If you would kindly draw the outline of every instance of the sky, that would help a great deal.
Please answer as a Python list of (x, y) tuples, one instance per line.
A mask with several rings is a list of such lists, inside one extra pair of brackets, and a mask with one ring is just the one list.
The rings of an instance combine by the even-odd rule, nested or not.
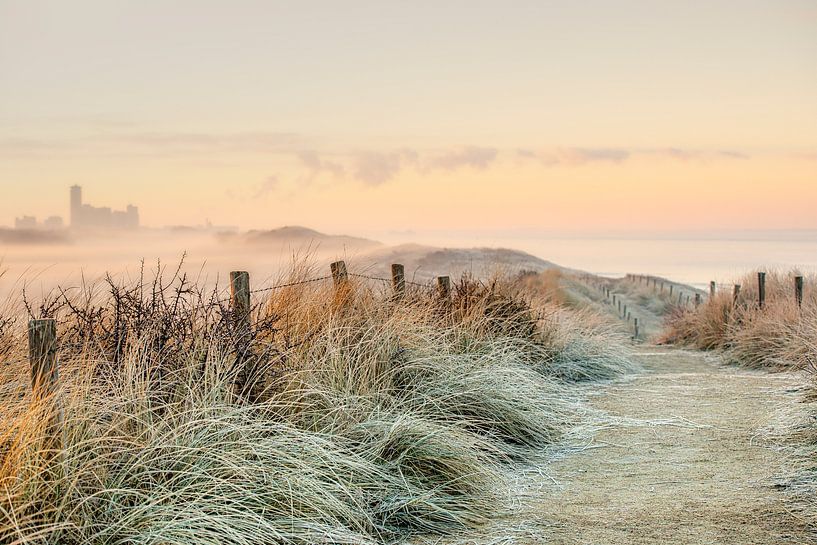
[(268, 0), (54, 0), (0, 0), (0, 226), (23, 214), (68, 216), (68, 185), (82, 184), (88, 203), (124, 208), (129, 202), (140, 207), (143, 223), (153, 226), (212, 223), (252, 228), (304, 225), (330, 232), (485, 230), (649, 232), (671, 230), (817, 228), (817, 2), (797, 0), (688, 1), (415, 1), (279, 2)]

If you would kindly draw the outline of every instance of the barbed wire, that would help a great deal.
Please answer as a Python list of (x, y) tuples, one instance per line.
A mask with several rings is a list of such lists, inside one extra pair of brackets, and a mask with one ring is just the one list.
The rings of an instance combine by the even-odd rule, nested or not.
[[(389, 279), (385, 278), (367, 275), (356, 273), (349, 273), (349, 276), (357, 277), (371, 280), (380, 281), (388, 284), (393, 282), (393, 279)], [(433, 289), (433, 286), (429, 283), (420, 283), (404, 279), (403, 280), (404, 284), (418, 287), (426, 289)]]
[(328, 275), (312, 279), (305, 280), (276, 285), (264, 288), (254, 290), (250, 290), (251, 293), (255, 293), (266, 292), (304, 284), (312, 283), (330, 279), (332, 276)]
[(391, 281), (393, 280), (380, 277), (371, 276), (362, 274), (354, 273), (348, 273), (348, 276), (356, 277), (388, 283), (393, 282)]
[[(251, 290), (250, 293), (259, 293), (272, 291), (289, 287), (317, 282), (332, 279), (332, 275), (327, 275), (319, 277), (300, 281), (292, 282)], [(357, 273), (347, 273), (349, 277), (353, 277), (382, 282), (386, 284), (390, 284), (394, 281), (392, 279)], [(404, 280), (404, 284), (426, 289), (434, 289), (430, 283), (421, 283), (408, 280)]]

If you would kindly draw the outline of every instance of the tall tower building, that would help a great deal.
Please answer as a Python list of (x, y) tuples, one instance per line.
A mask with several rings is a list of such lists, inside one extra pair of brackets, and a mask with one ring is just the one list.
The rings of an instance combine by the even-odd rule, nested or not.
[(124, 210), (113, 210), (109, 207), (99, 207), (83, 203), (82, 190), (81, 186), (75, 185), (70, 187), (70, 224), (72, 229), (139, 229), (139, 213), (137, 207), (130, 205)]
[(82, 187), (74, 184), (70, 189), (70, 223), (72, 227), (77, 227), (81, 225), (82, 205)]

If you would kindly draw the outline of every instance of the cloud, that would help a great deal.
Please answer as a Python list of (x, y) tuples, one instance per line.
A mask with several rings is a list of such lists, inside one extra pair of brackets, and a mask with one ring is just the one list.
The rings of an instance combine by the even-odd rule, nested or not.
[(717, 153), (724, 158), (728, 158), (735, 159), (746, 160), (750, 159), (750, 155), (745, 153), (736, 151), (728, 150), (719, 150)]
[(326, 172), (337, 178), (345, 177), (346, 170), (344, 166), (337, 162), (321, 159), (318, 153), (313, 150), (304, 150), (297, 153), (297, 157), (306, 168), (311, 171), (310, 180), (322, 172)]
[(303, 137), (295, 133), (277, 132), (251, 132), (218, 134), (204, 133), (152, 132), (95, 136), (91, 138), (103, 144), (113, 144), (124, 145), (130, 148), (139, 147), (154, 151), (190, 154), (197, 153), (252, 152), (291, 152), (292, 148), (303, 143)]
[(594, 163), (621, 164), (635, 157), (642, 156), (657, 156), (679, 161), (707, 161), (717, 159), (732, 159), (743, 160), (751, 158), (746, 153), (730, 150), (711, 150), (689, 149), (673, 147), (663, 148), (594, 148), (572, 147), (570, 148), (557, 148), (552, 150), (538, 151), (527, 148), (520, 148), (515, 151), (517, 158), (521, 160), (536, 160), (547, 166), (570, 166), (579, 167)]
[(791, 154), (792, 157), (797, 159), (809, 161), (817, 161), (817, 151), (807, 151), (803, 152), (796, 152)]
[(355, 153), (354, 160), (353, 174), (354, 178), (369, 185), (381, 185), (395, 178), (407, 163), (416, 160), (416, 153), (412, 151), (399, 151), (385, 152), (366, 151)]
[(438, 170), (451, 171), (466, 167), (483, 170), (489, 167), (497, 158), (500, 150), (494, 148), (473, 146), (469, 146), (449, 151), (427, 155), (417, 150), (408, 148), (391, 151), (363, 151), (355, 153), (353, 160), (352, 176), (357, 180), (369, 185), (381, 185), (394, 179), (404, 170), (412, 168), (422, 175), (428, 175)]
[(22, 138), (8, 138), (0, 140), (0, 155), (13, 156), (36, 154), (51, 154), (66, 150), (66, 144), (57, 140)]
[(36, 155), (62, 153), (93, 155), (109, 154), (142, 156), (147, 154), (153, 156), (189, 158), (195, 156), (213, 157), (224, 153), (267, 153), (288, 154), (305, 145), (305, 138), (300, 134), (281, 132), (208, 133), (161, 132), (148, 132), (134, 133), (130, 132), (114, 133), (99, 132), (70, 138), (12, 138), (0, 139), (0, 155)]
[(629, 150), (620, 148), (575, 148), (561, 148), (551, 151), (540, 152), (534, 155), (539, 161), (548, 166), (566, 165), (571, 166), (580, 166), (592, 163), (621, 163), (629, 159), (632, 154)]
[(455, 170), (462, 167), (469, 167), (481, 170), (488, 168), (496, 159), (500, 151), (495, 148), (471, 146), (453, 151), (431, 158), (427, 164), (427, 168), (432, 169)]
[(260, 199), (265, 197), (276, 190), (280, 187), (280, 182), (278, 176), (269, 176), (258, 186), (255, 188), (253, 198), (256, 199)]
[(643, 150), (642, 153), (648, 153), (666, 157), (681, 161), (706, 161), (714, 159), (734, 159), (745, 160), (751, 157), (746, 153), (730, 150), (716, 150), (686, 149), (672, 147), (668, 148), (663, 148), (648, 150)]

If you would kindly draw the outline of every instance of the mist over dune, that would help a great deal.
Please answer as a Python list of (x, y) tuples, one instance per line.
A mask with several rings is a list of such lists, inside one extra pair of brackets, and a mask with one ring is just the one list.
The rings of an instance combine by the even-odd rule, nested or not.
[(235, 243), (256, 247), (282, 245), (293, 247), (301, 246), (327, 248), (340, 248), (361, 249), (382, 246), (380, 242), (364, 238), (344, 235), (330, 235), (303, 226), (285, 226), (279, 228), (267, 230), (252, 230), (242, 233), (216, 233), (216, 240), (222, 244)]
[(207, 284), (222, 284), (231, 270), (248, 270), (255, 286), (278, 283), (294, 263), (309, 263), (318, 275), (326, 272), (331, 261), (346, 259), (351, 272), (388, 278), (391, 263), (403, 263), (409, 279), (424, 282), (442, 274), (457, 278), (466, 272), (483, 279), (496, 272), (542, 271), (560, 266), (526, 252), (509, 248), (465, 247), (444, 247), (414, 243), (391, 245), (367, 238), (331, 234), (300, 226), (286, 226), (274, 229), (231, 232), (194, 228), (141, 229), (137, 231), (13, 232), (15, 242), (9, 243), (2, 239), (2, 268), (7, 273), (0, 289), (2, 293), (20, 293), (24, 286), (30, 295), (45, 294), (56, 287), (71, 287), (96, 282), (110, 274), (115, 280), (132, 281), (144, 273), (160, 269), (172, 274), (181, 265), (181, 271)]
[(65, 231), (51, 231), (27, 230), (0, 228), (0, 244), (7, 245), (61, 245), (70, 244), (72, 240)]
[(496, 272), (507, 272), (512, 273), (524, 271), (541, 272), (550, 269), (565, 269), (559, 265), (520, 250), (505, 248), (455, 248), (430, 246), (411, 243), (385, 247), (374, 250), (362, 258), (362, 263), (378, 274), (387, 275), (390, 263), (400, 263), (405, 266), (407, 275), (419, 281), (424, 281), (440, 275), (460, 276), (464, 273), (470, 273), (479, 278), (487, 277)]

